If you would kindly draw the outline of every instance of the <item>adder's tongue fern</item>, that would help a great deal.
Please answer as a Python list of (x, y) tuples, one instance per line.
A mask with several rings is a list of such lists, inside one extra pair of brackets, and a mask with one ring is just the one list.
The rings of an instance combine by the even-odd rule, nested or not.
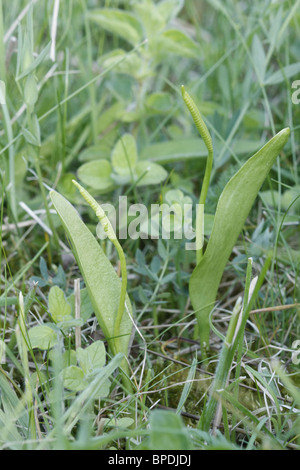
[[(126, 306), (127, 275), (126, 261), (124, 253), (122, 248), (120, 244), (117, 239), (115, 232), (107, 216), (102, 208), (92, 196), (76, 181), (72, 180), (73, 184), (77, 187), (82, 196), (94, 211), (104, 230), (107, 235), (108, 239), (113, 243), (118, 253), (120, 259), (122, 279), (122, 283), (120, 297), (119, 305), (114, 328), (114, 339), (116, 345), (119, 341), (120, 333), (120, 327), (124, 310)], [(117, 346), (115, 350), (120, 350)]]
[(205, 172), (199, 200), (199, 206), (196, 219), (196, 230), (197, 264), (199, 263), (202, 257), (202, 245), (204, 222), (204, 205), (206, 200), (210, 179), (213, 162), (213, 145), (211, 136), (203, 119), (195, 103), (182, 85), (181, 87), (183, 99), (187, 107), (191, 114), (197, 128), (205, 144), (208, 151), (208, 159), (207, 157)]

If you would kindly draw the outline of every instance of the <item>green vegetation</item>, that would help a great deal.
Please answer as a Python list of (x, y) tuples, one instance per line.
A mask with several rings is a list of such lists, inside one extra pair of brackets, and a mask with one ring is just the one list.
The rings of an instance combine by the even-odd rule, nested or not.
[(174, 450), (227, 449), (300, 449), (299, 335), (300, 203), (299, 160), (300, 138), (297, 81), (300, 77), (299, 56), (300, 2), (192, 0), (79, 0), (46, 2), (13, 0), (0, 3), (1, 234), (0, 353), (0, 448), (16, 450), (66, 449)]

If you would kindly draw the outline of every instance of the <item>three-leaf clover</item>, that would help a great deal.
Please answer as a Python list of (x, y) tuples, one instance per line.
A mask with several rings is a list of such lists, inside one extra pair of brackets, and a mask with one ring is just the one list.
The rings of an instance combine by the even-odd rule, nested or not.
[[(105, 366), (106, 360), (106, 353), (104, 343), (101, 341), (96, 341), (84, 349), (80, 347), (76, 349), (76, 357), (78, 365), (71, 365), (63, 370), (64, 387), (72, 391), (77, 392), (84, 390), (94, 378), (95, 374), (96, 373)], [(107, 379), (101, 387), (98, 393), (100, 398), (106, 397), (109, 393), (110, 389), (110, 381)]]
[(52, 348), (57, 345), (60, 335), (60, 330), (66, 332), (71, 328), (82, 324), (84, 320), (74, 318), (72, 314), (72, 306), (65, 297), (63, 290), (56, 286), (52, 286), (49, 292), (48, 299), (48, 308), (53, 322), (47, 322), (41, 325), (35, 326), (29, 329), (28, 333), (31, 347), (34, 348), (38, 348), (42, 350), (47, 350)]
[(137, 186), (156, 185), (165, 180), (167, 176), (167, 172), (161, 165), (145, 160), (138, 161), (137, 147), (135, 139), (132, 135), (127, 133), (122, 136), (116, 143), (112, 151), (110, 161), (105, 159), (93, 160), (82, 165), (78, 170), (78, 176), (83, 183), (90, 187), (102, 193), (108, 192), (118, 185), (129, 184), (134, 184)]

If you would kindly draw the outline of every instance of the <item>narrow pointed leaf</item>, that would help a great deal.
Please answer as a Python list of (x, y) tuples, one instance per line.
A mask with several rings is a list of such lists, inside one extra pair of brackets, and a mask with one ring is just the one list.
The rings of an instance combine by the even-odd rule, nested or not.
[(287, 127), (277, 134), (242, 166), (238, 172), (229, 180), (220, 197), (217, 207), (211, 235), (203, 257), (192, 273), (189, 286), (191, 301), (197, 316), (201, 343), (203, 347), (207, 347), (209, 339), (209, 315), (214, 305), (220, 281), (227, 262), (257, 195), (276, 158), (288, 140), (290, 131)]

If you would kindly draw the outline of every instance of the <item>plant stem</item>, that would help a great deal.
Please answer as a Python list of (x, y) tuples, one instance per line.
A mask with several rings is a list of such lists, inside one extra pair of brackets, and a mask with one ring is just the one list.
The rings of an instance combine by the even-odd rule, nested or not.
[(18, 347), (23, 368), (24, 372), (25, 386), (25, 391), (24, 396), (26, 401), (28, 412), (29, 424), (28, 422), (30, 434), (32, 439), (36, 439), (35, 423), (34, 418), (33, 395), (32, 387), (30, 381), (30, 374), (28, 358), (28, 347), (26, 339), (26, 333), (25, 314), (23, 296), (20, 292), (19, 301), (19, 312), (18, 321), (16, 329), (16, 334)]
[[(46, 213), (49, 226), (52, 232), (55, 245), (58, 251), (56, 252), (60, 253), (59, 246), (59, 242), (55, 227), (52, 220), (48, 203), (41, 170), (40, 161), (40, 146), (29, 144), (30, 149), (34, 159), (35, 169), (37, 174), (40, 190), (45, 208)], [(33, 123), (33, 114), (27, 109), (27, 120), (28, 130), (36, 137), (36, 130)]]
[[(117, 239), (112, 241), (118, 253), (120, 259), (121, 267), (121, 274), (122, 278), (119, 305), (115, 321), (114, 330), (115, 341), (119, 342), (121, 324), (124, 310), (126, 307), (126, 303), (127, 281), (127, 271), (125, 255), (121, 246)], [(119, 347), (116, 349), (119, 350)]]
[(214, 381), (212, 385), (208, 402), (204, 409), (200, 420), (199, 421), (199, 426), (203, 431), (208, 431), (214, 417), (218, 402), (218, 391), (223, 389), (226, 385), (227, 380), (229, 375), (233, 359), (243, 335), (248, 317), (252, 306), (257, 296), (271, 262), (271, 258), (267, 258), (260, 275), (256, 283), (251, 297), (249, 298), (250, 279), (252, 260), (248, 260), (246, 287), (247, 289), (242, 309), (239, 315), (235, 311), (230, 321), (225, 341), (224, 342), (216, 372)]
[[(122, 278), (120, 296), (118, 308), (115, 319), (114, 326), (114, 342), (113, 351), (115, 355), (121, 350), (119, 342), (121, 333), (121, 325), (124, 312), (126, 305), (127, 279), (127, 271), (125, 255), (112, 226), (107, 216), (102, 208), (92, 196), (76, 181), (72, 180), (73, 184), (77, 187), (83, 197), (95, 212), (98, 219), (102, 225), (104, 230), (107, 235), (108, 239), (112, 242), (116, 249), (121, 263), (121, 274)], [(122, 372), (124, 386), (129, 392), (132, 391), (132, 385), (127, 375), (128, 369), (128, 365), (126, 360), (121, 363), (124, 367), (124, 372)]]
[(197, 128), (208, 150), (208, 154), (203, 182), (200, 194), (199, 203), (196, 218), (196, 261), (198, 265), (202, 257), (202, 252), (204, 232), (204, 206), (205, 204), (211, 176), (213, 161), (213, 149), (212, 138), (202, 117), (195, 103), (186, 91), (182, 84), (181, 90), (184, 101), (191, 114)]
[[(10, 144), (8, 148), (8, 158), (9, 162), (8, 166), (9, 184), (9, 197), (11, 210), (14, 219), (17, 223), (17, 208), (16, 197), (15, 174), (14, 147), (12, 144), (13, 138), (13, 134), (9, 112), (8, 107), (6, 102), (4, 103), (0, 103), (2, 105), (4, 126), (7, 140)], [(3, 13), (3, 4), (2, 0), (0, 0), (0, 78), (5, 84), (6, 82), (5, 48), (4, 43), (4, 36)]]

